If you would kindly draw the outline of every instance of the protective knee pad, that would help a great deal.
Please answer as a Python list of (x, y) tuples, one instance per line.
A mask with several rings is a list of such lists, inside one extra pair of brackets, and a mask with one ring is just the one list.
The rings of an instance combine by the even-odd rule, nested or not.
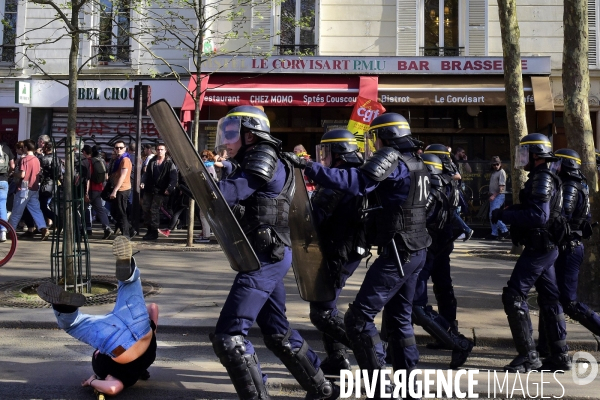
[(284, 335), (280, 334), (268, 335), (264, 336), (264, 340), (266, 347), (274, 353), (283, 363), (306, 392), (315, 396), (329, 397), (333, 392), (333, 387), (330, 381), (326, 379), (321, 369), (316, 369), (310, 360), (307, 356), (308, 345), (304, 340), (300, 348), (292, 348), (289, 338), (291, 334), (291, 329)]
[(454, 347), (454, 342), (451, 337), (449, 331), (450, 330), (446, 320), (443, 318), (429, 306), (421, 307), (423, 306), (413, 306), (412, 313), (412, 322), (417, 325), (421, 326), (426, 332), (443, 344), (447, 348), (449, 349)]
[(247, 354), (243, 335), (232, 336), (225, 334), (211, 334), (210, 337), (213, 347), (215, 353), (224, 367), (225, 367), (237, 393), (241, 399), (248, 400), (265, 400), (269, 399), (268, 393), (263, 381), (256, 354)]
[(596, 335), (600, 335), (600, 317), (592, 310), (588, 306), (583, 303), (579, 302), (570, 302), (569, 304), (565, 305), (564, 312), (571, 318), (579, 322), (580, 323), (591, 332)]
[(348, 338), (352, 346), (351, 346), (358, 364), (361, 369), (365, 369), (373, 371), (382, 367), (378, 359), (375, 346), (381, 342), (379, 335), (371, 336), (363, 332), (366, 324), (364, 317), (354, 309), (353, 304), (350, 304), (349, 308), (345, 315), (344, 321), (346, 326)]
[(456, 318), (457, 302), (452, 285), (439, 285), (434, 283), (433, 288), (434, 293), (437, 301), (439, 314), (448, 320), (449, 323), (452, 323)]
[(535, 350), (535, 344), (532, 337), (531, 330), (531, 324), (529, 312), (524, 309), (522, 305), (523, 299), (518, 292), (513, 289), (508, 287), (503, 287), (502, 300), (516, 348), (520, 355), (524, 355)]
[(338, 315), (334, 316), (333, 313), (334, 310), (325, 310), (316, 308), (311, 306), (309, 315), (312, 324), (321, 332), (335, 340), (344, 344), (345, 346), (350, 347), (350, 343), (347, 337), (344, 323), (342, 318)]

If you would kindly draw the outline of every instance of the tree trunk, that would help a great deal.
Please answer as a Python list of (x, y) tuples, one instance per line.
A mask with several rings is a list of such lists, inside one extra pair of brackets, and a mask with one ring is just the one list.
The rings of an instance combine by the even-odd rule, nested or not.
[[(587, 0), (564, 0), (564, 25), (563, 67), (564, 127), (569, 148), (578, 152), (582, 159), (582, 171), (588, 179), (592, 217), (592, 221), (600, 221), (600, 194), (598, 190), (598, 179), (595, 160), (594, 141), (588, 103), (588, 96), (590, 87), (588, 61), (588, 5)], [(584, 261), (580, 269), (578, 292), (578, 298), (597, 308), (600, 304), (600, 293), (597, 289), (600, 284), (600, 272), (598, 266), (600, 255), (599, 243), (597, 239), (585, 242), (585, 252)]]
[[(526, 120), (520, 49), (520, 31), (517, 18), (516, 5), (516, 0), (498, 0), (499, 22), (500, 22), (504, 64), (504, 74), (505, 92), (511, 156), (511, 165), (514, 165), (516, 147), (519, 143), (521, 138), (528, 134)], [(512, 192), (513, 204), (519, 203), (518, 194), (526, 180), (525, 170), (513, 169), (511, 174), (512, 182)], [(521, 250), (517, 246), (513, 246), (511, 254), (520, 254)]]
[[(74, 214), (74, 194), (73, 190), (74, 164), (73, 151), (67, 151), (65, 155), (65, 166), (64, 183), (63, 187), (65, 203), (64, 238), (63, 244), (64, 248), (65, 274), (65, 279), (68, 284), (76, 288), (76, 280), (74, 256), (74, 248), (76, 223), (73, 218)], [(77, 60), (80, 46), (78, 33), (71, 33), (71, 45), (69, 55), (69, 63), (68, 67), (69, 73), (68, 94), (67, 144), (65, 149), (73, 149), (76, 144), (77, 96), (78, 66)], [(71, 22), (77, 26), (77, 13), (72, 13), (76, 16), (71, 18)]]

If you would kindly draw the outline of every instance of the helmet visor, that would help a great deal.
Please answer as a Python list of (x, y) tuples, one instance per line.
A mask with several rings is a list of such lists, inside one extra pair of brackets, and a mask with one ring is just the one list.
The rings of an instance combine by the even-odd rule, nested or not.
[(561, 170), (562, 163), (562, 159), (560, 157), (557, 161), (549, 162), (548, 165), (549, 170), (556, 174), (558, 174)]
[(317, 163), (318, 163), (326, 167), (330, 167), (332, 163), (332, 159), (331, 144), (320, 144), (316, 146), (316, 153)]
[(523, 169), (529, 162), (529, 147), (526, 145), (517, 145), (515, 148), (515, 168), (519, 169)]
[(218, 121), (216, 137), (216, 147), (220, 147), (229, 144), (238, 142), (241, 138), (240, 134), (241, 128), (241, 119), (238, 117), (223, 117)]

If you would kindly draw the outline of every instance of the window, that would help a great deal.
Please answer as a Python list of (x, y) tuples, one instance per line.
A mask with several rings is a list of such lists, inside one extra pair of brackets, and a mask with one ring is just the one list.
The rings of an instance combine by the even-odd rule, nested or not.
[(423, 56), (458, 56), (462, 55), (462, 49), (459, 45), (459, 0), (424, 0), (424, 46), (422, 50)]
[(4, 15), (2, 21), (3, 26), (2, 35), (1, 62), (14, 62), (15, 54), (16, 29), (17, 21), (17, 14), (18, 0), (5, 0), (4, 5)]
[(316, 4), (317, 0), (285, 0), (281, 3), (280, 10), (280, 21), (279, 54), (317, 55), (316, 34), (315, 26), (316, 14)]
[(130, 34), (131, 12), (129, 0), (118, 0), (114, 1), (108, 0), (100, 0), (99, 11), (99, 31), (97, 51), (98, 61), (100, 63), (116, 62), (123, 63), (129, 63), (131, 50), (129, 35)]

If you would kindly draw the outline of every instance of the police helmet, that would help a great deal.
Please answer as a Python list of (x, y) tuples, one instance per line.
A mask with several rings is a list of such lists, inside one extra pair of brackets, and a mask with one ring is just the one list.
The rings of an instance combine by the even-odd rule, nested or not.
[(443, 167), (441, 159), (437, 155), (430, 153), (423, 153), (421, 157), (431, 175), (441, 175), (443, 172)]
[(538, 155), (539, 157), (546, 158), (555, 158), (552, 149), (552, 144), (547, 136), (539, 133), (533, 133), (527, 135), (521, 139), (519, 145), (522, 146), (527, 146), (529, 153)]
[(344, 129), (336, 129), (327, 132), (322, 136), (320, 144), (317, 147), (318, 161), (324, 165), (329, 166), (332, 164), (332, 154), (337, 154), (339, 158), (347, 162), (357, 164), (362, 164), (363, 160), (359, 152), (355, 135), (349, 131)]
[(375, 139), (380, 138), (387, 144), (401, 151), (404, 150), (411, 151), (421, 147), (424, 143), (412, 137), (408, 121), (401, 115), (396, 113), (385, 113), (375, 118), (371, 123), (369, 130), (369, 134), (375, 137)]
[(549, 163), (558, 160), (554, 155), (552, 151), (552, 145), (548, 137), (539, 133), (533, 133), (525, 136), (521, 139), (515, 150), (515, 168), (521, 168), (526, 167), (532, 160), (531, 155), (536, 154), (538, 157), (546, 159)]
[(581, 167), (581, 158), (577, 152), (571, 149), (563, 148), (565, 149), (560, 149), (555, 152), (554, 151), (554, 155), (558, 157), (561, 163), (561, 170), (565, 168), (572, 170), (579, 170)]
[(224, 144), (235, 142), (240, 139), (242, 132), (242, 128), (245, 128), (258, 137), (260, 142), (267, 142), (273, 144), (279, 151), (281, 146), (281, 141), (275, 138), (270, 135), (270, 123), (268, 118), (264, 111), (259, 108), (252, 106), (238, 106), (229, 111), (224, 117), (220, 119), (217, 128), (217, 145), (218, 147)]
[(451, 160), (450, 157), (450, 153), (445, 145), (441, 144), (431, 144), (426, 147), (424, 151), (424, 154), (433, 154), (440, 158), (441, 161)]

